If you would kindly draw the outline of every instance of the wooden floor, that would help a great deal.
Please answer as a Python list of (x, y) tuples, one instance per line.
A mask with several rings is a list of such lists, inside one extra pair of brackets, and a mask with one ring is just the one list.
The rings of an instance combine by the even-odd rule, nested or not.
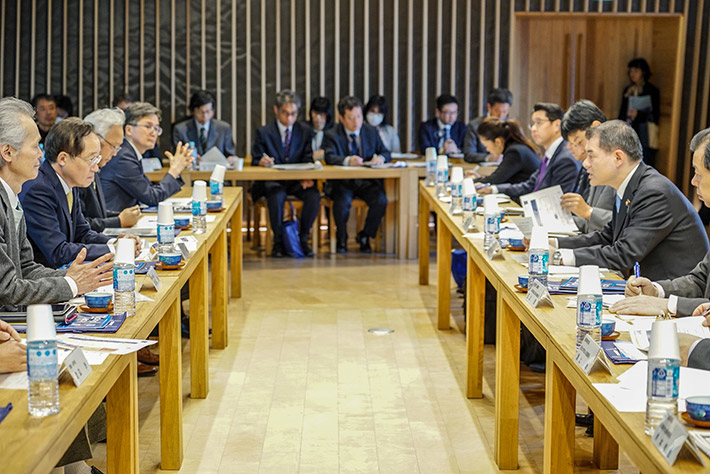
[[(359, 255), (353, 251), (347, 256), (274, 260), (255, 254), (245, 254), (243, 299), (230, 301), (230, 345), (225, 351), (210, 351), (211, 392), (206, 400), (189, 400), (189, 344), (183, 338), (184, 422), (184, 473), (439, 473), (475, 473), (498, 472), (493, 459), (494, 405), (492, 395), (495, 371), (494, 346), (486, 346), (483, 400), (467, 400), (464, 395), (464, 340), (460, 298), (452, 298), (456, 327), (449, 331), (435, 330), (435, 287), (419, 287), (416, 261), (403, 263), (392, 258)], [(521, 370), (520, 472), (542, 472), (544, 376), (530, 372), (524, 366)], [(160, 472), (158, 377), (139, 379), (141, 473)], [(591, 460), (591, 441), (577, 428), (577, 471), (596, 472)], [(368, 328), (391, 327), (395, 333), (382, 336), (368, 334)], [(102, 468), (106, 445), (95, 448), (96, 466)], [(621, 472), (637, 472), (623, 456)]]

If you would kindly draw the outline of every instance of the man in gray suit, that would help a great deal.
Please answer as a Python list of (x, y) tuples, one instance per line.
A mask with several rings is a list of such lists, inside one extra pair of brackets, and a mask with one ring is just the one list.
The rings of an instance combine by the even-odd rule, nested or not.
[(601, 230), (574, 237), (552, 239), (553, 262), (557, 264), (574, 265), (594, 264), (621, 271), (627, 278), (631, 273), (635, 262), (639, 262), (644, 274), (653, 279), (674, 278), (688, 273), (703, 257), (708, 250), (708, 239), (698, 215), (692, 205), (671, 181), (643, 163), (640, 141), (635, 131), (625, 122), (612, 120), (586, 130), (587, 156), (583, 164), (589, 173), (591, 186), (610, 185), (617, 191), (612, 220)]
[(215, 98), (209, 91), (201, 90), (194, 93), (190, 98), (189, 109), (192, 116), (176, 124), (173, 129), (173, 142), (176, 147), (179, 142), (185, 143), (194, 142), (198, 155), (198, 159), (214, 146), (227, 157), (228, 163), (233, 164), (236, 160), (236, 156), (230, 124), (213, 118), (215, 114)]
[(489, 154), (478, 136), (477, 131), (478, 127), (485, 118), (492, 117), (499, 119), (501, 121), (506, 121), (509, 115), (513, 100), (512, 92), (508, 89), (504, 88), (495, 88), (490, 91), (487, 97), (486, 110), (486, 115), (481, 116), (474, 119), (468, 124), (464, 140), (464, 144), (462, 150), (466, 162), (476, 162), (495, 161), (500, 157)]
[[(588, 172), (583, 166), (578, 174), (576, 183), (572, 192), (566, 193), (561, 197), (561, 206), (572, 213), (575, 224), (582, 234), (602, 229), (611, 220), (615, 197), (615, 190), (609, 186), (590, 186)], [(567, 143), (568, 148), (577, 161), (582, 162), (586, 159), (586, 130), (608, 120), (603, 113), (595, 104), (588, 100), (581, 100), (571, 106), (565, 114), (561, 124), (561, 132)]]

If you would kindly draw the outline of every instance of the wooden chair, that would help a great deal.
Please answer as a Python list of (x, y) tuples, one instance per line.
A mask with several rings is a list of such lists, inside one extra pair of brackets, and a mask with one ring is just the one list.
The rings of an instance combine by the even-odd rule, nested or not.
[[(335, 254), (337, 250), (336, 248), (337, 244), (336, 227), (334, 218), (333, 205), (333, 200), (324, 196), (321, 201), (321, 205), (329, 207), (329, 220), (328, 222), (330, 254)], [(356, 230), (361, 229), (364, 225), (366, 214), (368, 207), (363, 199), (355, 198), (352, 202), (350, 217), (351, 219), (354, 211), (356, 222)], [(382, 231), (382, 226), (381, 224), (375, 236), (374, 251), (377, 252), (382, 252), (382, 241), (381, 237)]]
[[(270, 223), (269, 212), (266, 198), (262, 197), (254, 203), (254, 224), (255, 234), (252, 243), (252, 248), (255, 249), (261, 247), (261, 240), (260, 224), (263, 218), (266, 225), (266, 230), (264, 246), (267, 253), (271, 253), (273, 242), (273, 231)], [(284, 217), (291, 217), (291, 206), (288, 204), (292, 204), (295, 212), (300, 212), (303, 206), (303, 202), (293, 196), (288, 196), (284, 208)], [(319, 219), (317, 219), (311, 230), (312, 247), (316, 253), (319, 246), (319, 234), (320, 226)]]

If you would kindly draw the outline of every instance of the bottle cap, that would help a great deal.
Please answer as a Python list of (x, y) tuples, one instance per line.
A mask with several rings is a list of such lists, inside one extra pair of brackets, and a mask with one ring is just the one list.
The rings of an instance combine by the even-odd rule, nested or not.
[(135, 265), (135, 240), (128, 238), (119, 238), (116, 243), (116, 253), (114, 259), (114, 263), (121, 264)]
[(466, 196), (472, 196), (476, 195), (475, 186), (472, 178), (465, 178), (463, 182), (463, 195)]
[(206, 182), (202, 180), (198, 180), (193, 182), (193, 193), (192, 197), (193, 201), (207, 201), (206, 188)]
[(437, 162), (437, 169), (448, 169), (448, 156), (446, 155), (438, 155)]
[(580, 295), (595, 295), (602, 296), (602, 290), (601, 281), (599, 273), (599, 267), (595, 265), (584, 265), (579, 268), (579, 276), (577, 294)]
[(161, 225), (169, 225), (174, 223), (173, 214), (173, 210), (172, 205), (169, 201), (159, 202), (158, 209), (158, 218), (157, 222)]
[(489, 195), (484, 195), (484, 213), (487, 215), (495, 214), (499, 214), (499, 208), (497, 199), (495, 195)]
[(35, 341), (52, 340), (56, 340), (56, 332), (51, 305), (47, 304), (36, 304), (27, 306), (27, 317), (26, 338), (28, 342)]
[(529, 249), (549, 249), (548, 237), (548, 233), (546, 229), (541, 226), (533, 226), (530, 242)]
[(425, 151), (426, 161), (435, 160), (437, 160), (437, 151), (435, 147), (427, 147)]
[(214, 169), (209, 180), (214, 181), (221, 183), (223, 183), (226, 169), (224, 165), (217, 164)]
[(452, 177), (451, 181), (454, 182), (458, 182), (463, 181), (464, 177), (463, 168), (461, 167), (453, 167), (452, 170)]
[(652, 323), (650, 344), (648, 354), (648, 359), (675, 359), (680, 360), (679, 344), (676, 323), (671, 320), (659, 320)]

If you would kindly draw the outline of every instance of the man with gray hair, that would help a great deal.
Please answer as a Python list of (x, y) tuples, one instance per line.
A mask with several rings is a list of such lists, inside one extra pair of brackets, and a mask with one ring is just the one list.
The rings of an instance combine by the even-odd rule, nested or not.
[(150, 206), (155, 206), (180, 190), (183, 184), (180, 174), (192, 160), (189, 144), (178, 143), (175, 154), (166, 151), (165, 155), (169, 158), (169, 170), (159, 183), (153, 184), (144, 173), (141, 162), (142, 154), (155, 147), (156, 141), (163, 131), (160, 125), (161, 111), (147, 102), (134, 102), (125, 111), (124, 139), (116, 156), (104, 166), (100, 175), (101, 182), (106, 200), (106, 205), (109, 210), (120, 211), (140, 203)]
[(641, 144), (635, 131), (627, 123), (617, 120), (612, 120), (587, 130), (586, 158), (583, 164), (588, 171), (591, 186), (608, 185), (616, 189), (616, 200), (611, 221), (600, 230), (574, 237), (553, 239), (553, 263), (568, 265), (597, 265), (621, 271), (626, 278), (632, 273), (635, 262), (639, 263), (643, 274), (654, 280), (677, 277), (688, 274), (705, 255), (708, 250), (708, 239), (698, 215), (689, 201), (672, 182), (642, 161)]
[(126, 228), (134, 226), (142, 214), (138, 205), (124, 209), (120, 212), (109, 210), (106, 206), (104, 195), (99, 176), (102, 168), (121, 150), (124, 137), (123, 127), (125, 120), (125, 113), (120, 108), (107, 108), (97, 110), (86, 116), (84, 120), (94, 126), (94, 131), (101, 141), (101, 160), (98, 164), (99, 170), (92, 184), (85, 188), (79, 188), (77, 193), (82, 205), (82, 210), (87, 221), (93, 230), (101, 233), (106, 228)]
[[(312, 131), (306, 124), (297, 121), (301, 102), (300, 97), (292, 90), (282, 90), (276, 96), (273, 110), (277, 119), (258, 129), (252, 149), (252, 166), (270, 167), (275, 164), (300, 163), (313, 163), (311, 143)], [(310, 257), (314, 255), (307, 241), (312, 226), (318, 214), (320, 203), (320, 194), (313, 179), (296, 181), (263, 181), (254, 183), (251, 193), (255, 201), (264, 195), (267, 200), (271, 225), (274, 235), (272, 257), (280, 258), (286, 254), (282, 233), (282, 225), (284, 204), (288, 195), (294, 195), (303, 201), (303, 208), (300, 223), (299, 236), (304, 254)]]

